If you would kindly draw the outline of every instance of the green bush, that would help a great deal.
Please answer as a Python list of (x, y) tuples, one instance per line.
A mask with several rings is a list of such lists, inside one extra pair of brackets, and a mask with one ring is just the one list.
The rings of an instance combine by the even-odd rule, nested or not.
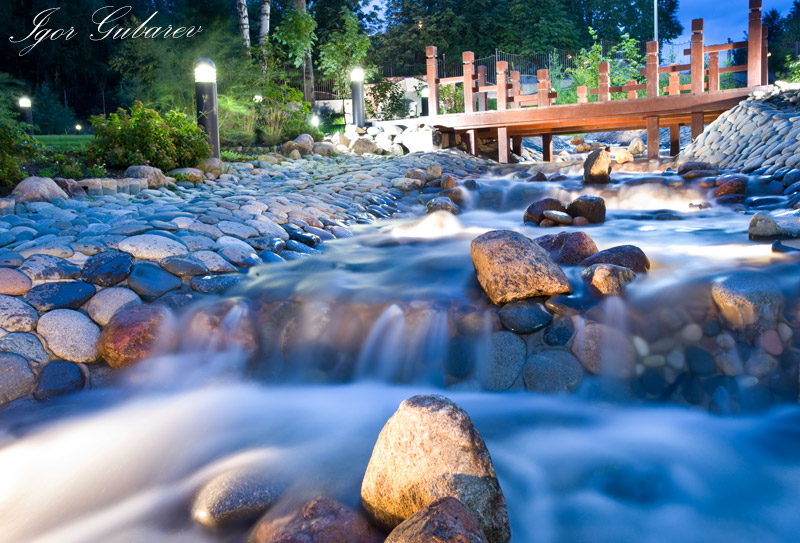
[(23, 161), (33, 159), (41, 149), (40, 145), (28, 135), (24, 126), (14, 121), (0, 119), (0, 184), (12, 185), (27, 177), (22, 167)]
[(176, 111), (170, 111), (163, 118), (157, 111), (144, 107), (141, 102), (135, 102), (129, 113), (121, 108), (106, 118), (102, 116), (94, 116), (90, 120), (95, 132), (95, 138), (89, 146), (89, 156), (96, 163), (104, 163), (113, 168), (123, 168), (138, 164), (148, 164), (166, 171), (178, 167), (190, 167), (195, 166), (211, 154), (204, 131), (185, 115)]
[(386, 78), (382, 79), (369, 87), (366, 105), (367, 115), (381, 120), (388, 120), (399, 119), (408, 117), (408, 102), (405, 98), (402, 87)]

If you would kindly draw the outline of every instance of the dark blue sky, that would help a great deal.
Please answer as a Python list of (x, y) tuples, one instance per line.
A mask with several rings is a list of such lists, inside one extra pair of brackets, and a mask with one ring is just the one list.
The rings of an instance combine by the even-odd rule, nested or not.
[[(681, 0), (679, 7), (678, 17), (684, 28), (684, 35), (676, 41), (689, 41), (691, 34), (691, 20), (697, 18), (703, 18), (705, 22), (705, 43), (714, 44), (725, 43), (728, 37), (735, 41), (743, 40), (743, 32), (747, 30), (749, 0)], [(763, 12), (775, 8), (785, 16), (793, 5), (793, 0), (763, 0)]]

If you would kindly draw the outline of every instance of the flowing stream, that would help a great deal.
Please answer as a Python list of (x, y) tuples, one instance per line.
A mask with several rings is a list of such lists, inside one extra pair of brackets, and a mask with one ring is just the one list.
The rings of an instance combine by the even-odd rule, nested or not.
[[(469, 253), (469, 241), (486, 230), (509, 228), (533, 237), (558, 231), (522, 225), (523, 208), (537, 197), (555, 195), (566, 201), (581, 193), (574, 179), (558, 184), (524, 184), (505, 178), (491, 195), (476, 193), (467, 211), (458, 217), (442, 215), (362, 226), (354, 238), (326, 243), (323, 256), (251, 270), (251, 280), (230, 295), (231, 307), (220, 333), (235, 335), (243, 319), (253, 320), (261, 345), (255, 357), (231, 347), (223, 336), (199, 344), (188, 338), (181, 352), (144, 361), (107, 386), (40, 404), (16, 404), (0, 412), (0, 540), (6, 543), (163, 543), (243, 541), (243, 532), (211, 532), (192, 522), (189, 512), (192, 496), (214, 475), (233, 466), (254, 464), (289, 481), (292, 495), (327, 495), (357, 507), (361, 479), (380, 429), (404, 398), (421, 393), (444, 393), (470, 413), (492, 456), (508, 505), (514, 542), (786, 542), (796, 540), (800, 527), (800, 406), (794, 401), (777, 401), (753, 414), (723, 416), (669, 402), (657, 405), (586, 382), (575, 394), (549, 396), (516, 390), (499, 394), (476, 391), (446, 373), (453, 357), (472, 356), (480, 366), (492, 325), (490, 308), (475, 280)], [(716, 276), (747, 268), (767, 270), (782, 286), (790, 307), (797, 297), (797, 257), (773, 252), (768, 244), (747, 241), (748, 217), (727, 207), (689, 208), (707, 197), (701, 189), (674, 191), (631, 174), (622, 185), (603, 192), (609, 211), (606, 224), (585, 228), (601, 249), (626, 243), (640, 246), (652, 262), (651, 272), (631, 284), (624, 299), (589, 302), (576, 268), (565, 268), (576, 291), (571, 301), (595, 307), (606, 323), (624, 331), (662, 311), (708, 303), (695, 293)], [(246, 299), (260, 308), (250, 316), (236, 301)], [(458, 328), (469, 321), (472, 334)]]

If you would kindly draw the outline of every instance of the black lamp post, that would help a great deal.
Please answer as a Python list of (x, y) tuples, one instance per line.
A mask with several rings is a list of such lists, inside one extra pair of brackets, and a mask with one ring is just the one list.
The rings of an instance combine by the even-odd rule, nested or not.
[(429, 115), (429, 86), (424, 86), (421, 91), (421, 116), (425, 117)]
[(365, 114), (364, 81), (364, 69), (357, 67), (352, 70), (351, 75), (352, 108), (353, 112), (353, 124), (360, 127), (365, 127)]
[(34, 129), (32, 115), (32, 104), (31, 99), (27, 96), (22, 96), (19, 100), (18, 104), (23, 114), (25, 121), (28, 125), (29, 136), (34, 136)]
[(207, 58), (199, 58), (195, 64), (195, 81), (197, 116), (197, 123), (206, 131), (213, 158), (220, 158), (220, 147), (216, 79), (216, 70), (214, 62)]

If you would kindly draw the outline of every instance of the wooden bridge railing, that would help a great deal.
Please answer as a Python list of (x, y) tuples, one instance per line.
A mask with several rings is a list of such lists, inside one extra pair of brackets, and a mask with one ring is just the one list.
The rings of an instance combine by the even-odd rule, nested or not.
[[(704, 19), (692, 20), (691, 46), (683, 52), (690, 57), (690, 63), (659, 66), (659, 42), (647, 42), (645, 68), (639, 72), (646, 80), (642, 83), (632, 80), (623, 85), (612, 86), (609, 62), (598, 63), (598, 88), (577, 87), (578, 105), (589, 103), (589, 96), (597, 96), (597, 102), (609, 102), (614, 93), (627, 93), (626, 99), (655, 98), (663, 93), (670, 96), (679, 95), (686, 91), (693, 95), (719, 91), (721, 74), (747, 71), (747, 88), (768, 84), (767, 61), (767, 29), (762, 23), (762, 0), (749, 0), (748, 41), (715, 45), (704, 45)], [(463, 76), (439, 79), (437, 69), (437, 48), (430, 45), (427, 49), (427, 78), (429, 90), (429, 116), (439, 116), (439, 85), (463, 83), (466, 115), (488, 111), (488, 93), (496, 93), (498, 111), (528, 107), (545, 108), (553, 105), (558, 94), (551, 89), (551, 82), (548, 69), (537, 70), (537, 93), (523, 94), (519, 71), (509, 71), (508, 62), (496, 61), (497, 76), (495, 85), (487, 85), (487, 70), (485, 66), (475, 66), (474, 52), (463, 52)], [(719, 52), (748, 48), (747, 65), (720, 67)], [(702, 133), (704, 120), (702, 112), (691, 112), (692, 138)], [(659, 117), (647, 117), (648, 138), (657, 135)], [(498, 127), (498, 140), (501, 148), (509, 146), (502, 136), (507, 133), (507, 128)], [(677, 135), (679, 126), (670, 126), (673, 153), (678, 141)], [(552, 137), (544, 133), (545, 161), (553, 152), (548, 152), (548, 140)], [(681, 85), (680, 74), (689, 71), (691, 82)], [(668, 84), (662, 88), (659, 78), (661, 74), (668, 74)], [(515, 136), (514, 149), (521, 148), (521, 136)], [(473, 150), (475, 133), (468, 130)], [(708, 68), (705, 67), (705, 55), (708, 55)]]

